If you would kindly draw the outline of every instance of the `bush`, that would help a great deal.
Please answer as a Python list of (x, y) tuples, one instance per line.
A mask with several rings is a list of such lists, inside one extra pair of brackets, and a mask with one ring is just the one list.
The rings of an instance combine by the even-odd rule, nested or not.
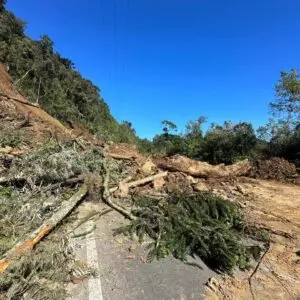
[(1, 131), (3, 132), (0, 132), (0, 145), (1, 147), (5, 147), (9, 146), (10, 147), (14, 147), (12, 148), (19, 146), (21, 143), (21, 138), (19, 134), (11, 133), (5, 131)]

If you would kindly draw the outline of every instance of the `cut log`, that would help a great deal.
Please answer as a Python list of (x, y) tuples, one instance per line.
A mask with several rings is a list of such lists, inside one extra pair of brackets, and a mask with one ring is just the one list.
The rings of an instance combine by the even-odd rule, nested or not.
[(166, 172), (162, 172), (151, 176), (146, 177), (142, 179), (130, 182), (121, 182), (119, 186), (109, 189), (109, 192), (112, 193), (118, 190), (118, 189), (123, 190), (125, 191), (126, 189), (129, 190), (129, 188), (137, 187), (138, 186), (154, 181), (154, 180), (159, 178), (166, 177), (168, 174), (167, 170)]
[(250, 169), (251, 169), (251, 165), (249, 161), (245, 160), (232, 165), (226, 166), (224, 164), (216, 165), (215, 166), (205, 162), (197, 161), (188, 158), (184, 156), (178, 155), (168, 158), (159, 158), (155, 160), (157, 167), (167, 170), (174, 171), (182, 172), (189, 175), (196, 177), (201, 177), (205, 178), (214, 177), (218, 177), (241, 176), (247, 174)]
[(132, 155), (124, 155), (113, 153), (105, 152), (104, 155), (104, 157), (110, 157), (115, 159), (119, 159), (130, 160), (136, 159), (136, 156)]
[[(70, 185), (76, 183), (83, 182), (85, 179), (86, 178), (82, 175), (79, 176), (74, 178), (71, 178), (59, 183), (52, 184), (43, 188), (43, 192), (44, 192), (56, 189), (61, 187), (62, 186)], [(0, 182), (1, 184), (1, 180)]]
[(25, 240), (19, 242), (11, 249), (5, 254), (3, 259), (0, 260), (0, 273), (5, 272), (9, 267), (13, 261), (13, 260), (17, 258), (21, 255), (30, 250), (51, 231), (55, 227), (69, 214), (80, 201), (84, 198), (88, 191), (88, 187), (85, 185), (83, 185), (78, 192), (73, 195), (69, 200), (63, 203), (62, 207), (37, 229), (27, 236)]
[(11, 100), (22, 103), (23, 104), (28, 105), (39, 108), (41, 107), (37, 104), (33, 103), (32, 103), (28, 101), (18, 98), (13, 97), (8, 95), (1, 92), (0, 91), (0, 96), (4, 98), (5, 99)]

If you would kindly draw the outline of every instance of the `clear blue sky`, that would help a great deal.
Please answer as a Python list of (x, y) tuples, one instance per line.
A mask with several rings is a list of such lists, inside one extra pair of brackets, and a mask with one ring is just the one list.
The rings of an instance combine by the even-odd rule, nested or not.
[(225, 119), (235, 122), (243, 120), (252, 122), (256, 127), (268, 120), (268, 104), (274, 97), (274, 85), (279, 78), (280, 71), (300, 67), (300, 0), (119, 0), (48, 0), (8, 0), (8, 8), (14, 11), (16, 15), (28, 22), (27, 32), (34, 40), (43, 34), (47, 34), (55, 41), (56, 49), (63, 55), (71, 59), (84, 76), (90, 79), (101, 88), (102, 95), (110, 107), (112, 113), (119, 121), (130, 120), (141, 137), (151, 137), (161, 131), (160, 122), (165, 119), (173, 121), (182, 131), (186, 122), (201, 115), (207, 116), (210, 122), (222, 123)]

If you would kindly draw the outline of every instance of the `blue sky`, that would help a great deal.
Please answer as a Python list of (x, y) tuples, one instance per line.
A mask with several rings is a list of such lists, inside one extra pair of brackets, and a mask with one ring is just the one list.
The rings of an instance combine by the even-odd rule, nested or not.
[(28, 22), (27, 33), (36, 40), (41, 34), (47, 34), (55, 41), (55, 47), (62, 55), (71, 59), (84, 76), (90, 79), (100, 87), (102, 95), (108, 104), (112, 113), (119, 121), (130, 120), (140, 136), (150, 138), (161, 131), (160, 122), (165, 119), (172, 120), (182, 131), (187, 121), (203, 115), (207, 117), (209, 122), (221, 123), (225, 120), (252, 122), (255, 127), (267, 122), (269, 109), (268, 104), (274, 97), (274, 84), (278, 81), (280, 71), (299, 67), (300, 59), (300, 0), (294, 0), (162, 0), (43, 0), (8, 0), (7, 8), (12, 10), (19, 17)]

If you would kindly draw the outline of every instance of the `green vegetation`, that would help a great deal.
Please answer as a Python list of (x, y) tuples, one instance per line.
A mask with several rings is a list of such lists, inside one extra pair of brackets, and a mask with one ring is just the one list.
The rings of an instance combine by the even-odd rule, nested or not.
[(149, 152), (167, 155), (180, 154), (184, 154), (191, 158), (205, 161), (215, 164), (221, 163), (230, 164), (238, 160), (247, 158), (251, 160), (256, 160), (260, 158), (269, 158), (273, 156), (279, 156), (299, 163), (300, 159), (300, 75), (296, 70), (292, 70), (288, 73), (282, 71), (279, 83), (275, 85), (276, 100), (270, 104), (271, 109), (275, 119), (270, 119), (268, 124), (259, 128), (256, 133), (250, 123), (242, 122), (235, 124), (227, 120), (222, 126), (213, 123), (208, 130), (204, 133), (202, 128), (207, 118), (201, 117), (195, 121), (189, 121), (186, 127), (186, 132), (182, 134), (174, 134), (178, 127), (170, 121), (162, 121), (163, 133), (155, 136), (151, 147), (145, 140), (142, 148)]
[(1, 131), (0, 134), (0, 147), (5, 147), (7, 146), (12, 147), (16, 147), (20, 145), (21, 143), (21, 138), (19, 134), (17, 134), (5, 131)]
[[(244, 269), (248, 268), (251, 256), (259, 257), (260, 247), (256, 246), (246, 246), (245, 239), (250, 237), (244, 234), (245, 225), (238, 209), (234, 204), (210, 193), (201, 193), (194, 195), (188, 195), (184, 194), (172, 195), (165, 201), (145, 197), (141, 198), (135, 199), (133, 213), (138, 219), (132, 221), (130, 225), (120, 228), (116, 232), (116, 234), (123, 233), (137, 234), (141, 242), (147, 234), (154, 241), (150, 244), (151, 249), (148, 257), (150, 261), (154, 258), (160, 259), (172, 254), (177, 258), (186, 262), (188, 255), (193, 256), (198, 256), (211, 268), (218, 271), (230, 273), (237, 267)], [(256, 238), (252, 234), (250, 238)]]
[(2, 0), (0, 10), (0, 61), (5, 64), (14, 81), (14, 86), (19, 90), (31, 101), (39, 104), (50, 114), (71, 127), (75, 124), (81, 124), (85, 126), (99, 137), (100, 139), (124, 142), (136, 142), (137, 139), (134, 132), (125, 124), (120, 125), (111, 115), (108, 107), (101, 96), (100, 91), (91, 81), (84, 79), (76, 69), (72, 61), (62, 56), (54, 50), (54, 42), (46, 35), (42, 36), (39, 41), (33, 41), (24, 34), (25, 23), (3, 7), (5, 2)]
[[(86, 177), (93, 172), (99, 175), (102, 171), (102, 163), (103, 157), (101, 149), (90, 149), (82, 153), (71, 143), (64, 143), (58, 144), (56, 140), (52, 139), (45, 142), (42, 146), (14, 159), (7, 175), (9, 179), (5, 186), (0, 185), (0, 258), (19, 241), (24, 239), (31, 232), (39, 227), (55, 212), (61, 208), (63, 203), (68, 200), (77, 188), (77, 184), (65, 183), (70, 178), (85, 175)], [(82, 272), (84, 276), (89, 275), (92, 270), (83, 268), (76, 260), (69, 240), (70, 224), (75, 219), (72, 213), (59, 227), (35, 247), (34, 253), (29, 252), (14, 262), (5, 276), (0, 276), (0, 294), (6, 293), (8, 299), (21, 299), (26, 292), (28, 299), (66, 299), (68, 295), (65, 289), (65, 283), (70, 282), (72, 275)]]

